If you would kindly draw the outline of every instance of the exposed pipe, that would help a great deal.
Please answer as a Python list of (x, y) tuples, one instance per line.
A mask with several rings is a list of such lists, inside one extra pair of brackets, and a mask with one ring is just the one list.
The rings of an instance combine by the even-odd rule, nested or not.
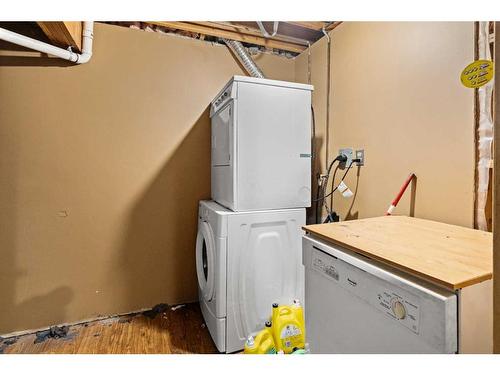
[(270, 35), (264, 27), (262, 21), (256, 21), (257, 25), (258, 25), (260, 30), (265, 38), (273, 37), (277, 34), (279, 23), (279, 21), (274, 21), (273, 26), (273, 33), (271, 34)]
[(65, 49), (16, 33), (10, 31), (0, 27), (0, 40), (2, 40), (34, 50), (64, 59), (78, 64), (82, 64), (88, 62), (92, 55), (93, 31), (93, 27), (94, 23), (91, 21), (87, 22), (83, 22), (82, 39), (82, 53), (80, 54), (71, 51), (71, 48)]
[(223, 41), (231, 50), (236, 56), (241, 63), (249, 74), (253, 77), (260, 78), (265, 78), (264, 74), (260, 69), (255, 63), (244, 47), (241, 43), (237, 41), (223, 38)]
[[(327, 89), (326, 98), (326, 117), (325, 136), (326, 140), (325, 149), (325, 166), (328, 165), (329, 161), (330, 154), (329, 150), (330, 130), (330, 107), (331, 85), (331, 38), (329, 34), (323, 26), (322, 31), (327, 40), (327, 84), (326, 91)], [(333, 207), (333, 193), (330, 199), (330, 206)]]

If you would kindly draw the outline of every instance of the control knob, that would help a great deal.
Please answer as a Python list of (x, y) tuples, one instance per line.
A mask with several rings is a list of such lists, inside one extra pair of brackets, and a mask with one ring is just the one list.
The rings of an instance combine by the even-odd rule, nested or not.
[(405, 318), (406, 316), (406, 310), (403, 303), (402, 302), (398, 300), (394, 300), (392, 303), (392, 311), (396, 317), (396, 318), (401, 320)]

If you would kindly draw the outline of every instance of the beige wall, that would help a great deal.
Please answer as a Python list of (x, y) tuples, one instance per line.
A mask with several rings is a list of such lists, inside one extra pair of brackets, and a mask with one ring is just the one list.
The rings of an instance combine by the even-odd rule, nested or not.
[[(34, 328), (97, 316), (149, 307), (160, 302), (175, 303), (197, 299), (194, 245), (197, 222), (197, 201), (210, 196), (210, 144), (208, 106), (210, 101), (231, 76), (244, 73), (225, 47), (188, 39), (97, 24), (94, 42), (94, 56), (88, 65), (74, 66), (30, 53), (3, 51), (0, 59), (0, 333)], [(271, 55), (260, 55), (256, 60), (270, 78), (294, 80), (294, 61)]]
[[(473, 223), (474, 149), (474, 126), (473, 91), (462, 86), (459, 79), (461, 70), (473, 59), (473, 23), (368, 23), (348, 22), (342, 24), (331, 32), (331, 70), (330, 160), (342, 147), (365, 148), (366, 165), (358, 170), (354, 167), (346, 180), (348, 185), (356, 194), (354, 198), (347, 199), (335, 194), (334, 205), (343, 220), (383, 215), (401, 185), (410, 172), (415, 172), (418, 177), (414, 205), (414, 216), (471, 227)], [(326, 58), (326, 40), (322, 39), (311, 49), (312, 83), (323, 91), (326, 80), (326, 70), (321, 68)], [(315, 94), (313, 101), (317, 116), (317, 132), (324, 135), (326, 106), (324, 96)], [(296, 79), (303, 82), (307, 81), (307, 51), (297, 58)], [(394, 214), (410, 214), (410, 190), (400, 202)], [(324, 141), (321, 151), (321, 164), (324, 165)]]
[[(197, 200), (210, 197), (210, 147), (208, 103), (232, 74), (244, 74), (226, 48), (188, 39), (97, 24), (95, 32), (95, 55), (88, 65), (75, 66), (31, 53), (0, 51), (0, 256), (0, 333), (21, 330), (148, 307), (160, 302), (174, 303), (195, 300), (197, 295), (194, 262)], [(473, 57), (473, 23), (345, 23), (331, 32), (332, 79), (330, 117), (330, 159), (340, 147), (365, 148), (367, 165), (350, 173), (347, 183), (354, 190), (358, 186), (355, 199), (335, 198), (335, 206), (343, 219), (382, 215), (408, 173), (414, 171), (418, 176), (414, 215), (472, 227), (474, 154), (473, 93), (460, 85), (459, 72)], [(326, 39), (322, 39), (311, 47), (310, 63), (316, 121), (317, 171), (325, 170), (326, 118)], [(256, 61), (270, 78), (307, 82), (308, 52), (292, 60), (261, 54)], [(410, 193), (399, 204), (396, 214), (410, 214)]]

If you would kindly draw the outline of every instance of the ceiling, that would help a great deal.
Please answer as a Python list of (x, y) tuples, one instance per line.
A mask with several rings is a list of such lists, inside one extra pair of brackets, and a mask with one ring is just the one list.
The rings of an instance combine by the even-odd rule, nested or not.
[[(223, 38), (241, 41), (246, 47), (252, 47), (280, 53), (284, 53), (293, 56), (299, 54), (309, 46), (325, 35), (323, 31), (329, 31), (338, 26), (341, 22), (335, 21), (279, 21), (276, 34), (272, 36), (274, 21), (263, 21), (262, 26), (269, 35), (264, 35), (257, 22), (253, 21), (168, 21), (153, 21), (119, 22), (109, 21), (105, 23), (126, 27), (130, 27), (163, 33), (171, 33), (197, 39), (221, 43)], [(45, 42), (49, 42), (64, 48), (68, 47), (68, 43), (52, 38), (47, 38), (47, 32), (42, 30), (44, 22), (1, 22), (0, 26)], [(51, 22), (57, 24), (62, 22)]]
[(341, 22), (331, 21), (282, 21), (278, 23), (277, 33), (273, 36), (274, 21), (263, 21), (262, 25), (269, 35), (265, 36), (256, 21), (221, 21), (217, 22), (207, 21), (143, 21), (139, 22), (106, 22), (117, 25), (132, 27), (154, 31), (180, 34), (189, 37), (216, 42), (223, 38), (237, 40), (244, 43), (245, 45), (297, 54), (305, 50), (308, 46), (324, 36), (323, 30), (329, 31), (338, 26)]

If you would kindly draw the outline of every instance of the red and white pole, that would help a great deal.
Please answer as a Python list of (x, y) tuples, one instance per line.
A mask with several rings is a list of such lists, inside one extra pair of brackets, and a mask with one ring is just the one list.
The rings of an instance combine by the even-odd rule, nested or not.
[(407, 188), (410, 183), (414, 177), (416, 177), (415, 173), (411, 173), (406, 180), (395, 198), (391, 203), (391, 204), (387, 210), (386, 215), (391, 215), (394, 210), (396, 207)]

